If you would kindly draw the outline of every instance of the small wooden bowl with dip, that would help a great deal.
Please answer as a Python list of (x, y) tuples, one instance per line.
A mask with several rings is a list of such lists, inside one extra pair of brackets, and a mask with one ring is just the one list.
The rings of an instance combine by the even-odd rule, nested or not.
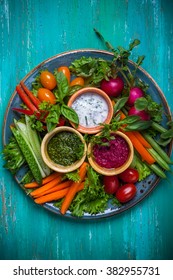
[(87, 147), (84, 139), (82, 135), (77, 131), (74, 128), (63, 126), (56, 128), (50, 132), (45, 135), (41, 144), (41, 152), (44, 162), (53, 170), (57, 172), (63, 173), (67, 173), (75, 170), (81, 166), (84, 161), (86, 157)]
[[(87, 154), (89, 163), (93, 168), (94, 170), (103, 175), (112, 176), (112, 175), (116, 175), (121, 173), (129, 167), (133, 159), (134, 151), (133, 146), (130, 140), (124, 133), (117, 131), (115, 132), (111, 132), (111, 136), (115, 136), (114, 140), (110, 140), (106, 143), (110, 143), (110, 145), (109, 146), (97, 144), (93, 144), (89, 143), (88, 148)], [(96, 136), (101, 134), (100, 133), (96, 135)], [(107, 141), (103, 142), (104, 143)]]
[(77, 128), (76, 128), (75, 124), (71, 122), (71, 125), (81, 132), (81, 133), (92, 134), (98, 133), (102, 128), (101, 123), (107, 124), (111, 121), (113, 114), (113, 106), (111, 100), (105, 92), (97, 88), (91, 87), (87, 87), (82, 89), (81, 89), (74, 93), (71, 97), (68, 102), (68, 106), (74, 109), (78, 115), (79, 119), (79, 124)]

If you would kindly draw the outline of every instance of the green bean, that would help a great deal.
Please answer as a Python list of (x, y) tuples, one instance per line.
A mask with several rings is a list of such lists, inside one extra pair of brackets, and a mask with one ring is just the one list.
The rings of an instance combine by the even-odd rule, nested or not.
[(164, 169), (168, 171), (170, 170), (170, 168), (166, 161), (152, 148), (150, 148), (146, 150), (148, 150), (148, 151), (153, 157), (160, 166)]
[(157, 151), (160, 156), (161, 157), (162, 157), (165, 162), (169, 164), (172, 164), (171, 160), (169, 156), (167, 154), (160, 146), (148, 133), (144, 132), (145, 133), (142, 133), (144, 137), (149, 143), (155, 151)]
[(155, 164), (150, 164), (152, 165), (147, 164), (148, 167), (157, 175), (161, 178), (165, 179), (166, 177), (165, 173), (160, 169), (160, 167)]

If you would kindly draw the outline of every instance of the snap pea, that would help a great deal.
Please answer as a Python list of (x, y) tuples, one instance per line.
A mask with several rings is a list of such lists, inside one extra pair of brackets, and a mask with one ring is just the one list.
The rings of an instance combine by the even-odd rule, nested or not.
[(148, 151), (153, 157), (160, 166), (164, 169), (168, 171), (170, 170), (170, 168), (166, 161), (164, 161), (164, 159), (152, 148), (150, 148), (146, 150), (148, 150)]
[(149, 168), (157, 175), (161, 178), (166, 179), (166, 176), (162, 169), (157, 165), (156, 164), (152, 164), (150, 165), (146, 163)]
[(159, 145), (148, 133), (144, 132), (142, 133), (144, 137), (149, 143), (152, 147), (154, 149), (155, 149), (162, 158), (167, 164), (172, 164), (172, 162), (170, 158), (167, 154)]

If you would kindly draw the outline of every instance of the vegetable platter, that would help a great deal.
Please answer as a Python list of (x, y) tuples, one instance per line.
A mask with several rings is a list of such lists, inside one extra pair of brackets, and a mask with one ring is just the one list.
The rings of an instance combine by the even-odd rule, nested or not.
[[(138, 57), (136, 62), (130, 60), (131, 51), (140, 43), (135, 39), (129, 46), (128, 51), (121, 47), (115, 49), (96, 31), (97, 35), (106, 43), (107, 50), (85, 49), (71, 51), (59, 54), (44, 61), (25, 76), (12, 95), (7, 108), (4, 120), (3, 135), (5, 168), (10, 170), (19, 185), (32, 200), (31, 203), (36, 203), (53, 212), (64, 217), (82, 219), (98, 219), (112, 216), (125, 211), (142, 201), (158, 184), (160, 180), (166, 179), (166, 172), (170, 171), (172, 144), (172, 135), (173, 125), (169, 107), (163, 93), (151, 76), (141, 67), (144, 56)], [(41, 158), (40, 162), (43, 173), (37, 179), (37, 169), (35, 169), (35, 178), (33, 173), (36, 147), (41, 147), (41, 143), (45, 135), (58, 126), (64, 126), (71, 127), (71, 121), (76, 129), (80, 121), (75, 111), (68, 107), (68, 99), (77, 91), (86, 87), (101, 88), (110, 98), (114, 108), (114, 114), (110, 123), (102, 126), (101, 137), (111, 137), (110, 131), (120, 130), (128, 136), (134, 145), (134, 157), (130, 166), (132, 173), (113, 176), (107, 176), (97, 173), (90, 165), (86, 157), (84, 164), (75, 171), (67, 174), (57, 174), (47, 166)], [(133, 139), (134, 135), (142, 137), (137, 142), (145, 141), (149, 146), (145, 148), (146, 151), (151, 150), (150, 156), (153, 161), (147, 163), (146, 154), (140, 154), (140, 148)], [(64, 211), (62, 206), (72, 185), (74, 186), (71, 196), (71, 201), (66, 204)], [(87, 144), (91, 141), (99, 146), (95, 135), (84, 135)], [(40, 112), (44, 112), (44, 119), (40, 116)], [(54, 77), (47, 78), (47, 72)], [(42, 156), (39, 150), (36, 158)], [(43, 187), (49, 184), (50, 190)], [(111, 92), (114, 86), (119, 88)], [(29, 151), (25, 144), (29, 142)], [(46, 183), (46, 178), (50, 178), (50, 182)], [(118, 189), (112, 191), (112, 186)], [(28, 103), (28, 98), (33, 100)], [(26, 158), (30, 160), (30, 166)], [(55, 183), (50, 186), (54, 179)], [(145, 112), (147, 116), (140, 113)], [(48, 201), (44, 198), (48, 196)], [(54, 192), (58, 193), (57, 197)]]

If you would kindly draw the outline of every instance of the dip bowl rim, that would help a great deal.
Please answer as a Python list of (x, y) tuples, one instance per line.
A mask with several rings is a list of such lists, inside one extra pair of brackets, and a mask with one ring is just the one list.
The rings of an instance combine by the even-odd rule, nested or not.
[[(111, 131), (111, 132), (120, 136), (126, 141), (129, 147), (129, 153), (127, 161), (124, 164), (117, 168), (108, 168), (102, 167), (96, 163), (93, 157), (92, 156), (92, 144), (90, 143), (88, 144), (87, 155), (88, 160), (93, 169), (99, 173), (100, 174), (108, 176), (118, 175), (119, 174), (126, 170), (130, 165), (132, 162), (134, 154), (134, 150), (133, 145), (131, 141), (128, 136), (123, 133), (124, 132), (118, 131)], [(96, 136), (100, 134), (99, 132)]]
[[(70, 97), (67, 105), (70, 107), (71, 107), (76, 98), (86, 93), (91, 92), (95, 93), (103, 97), (105, 100), (108, 106), (108, 113), (106, 118), (103, 124), (109, 124), (113, 116), (113, 106), (112, 102), (110, 98), (104, 91), (99, 88), (93, 87), (89, 86), (91, 87), (85, 87), (78, 90)], [(86, 127), (79, 124), (77, 128), (76, 128), (74, 123), (70, 121), (70, 124), (74, 127), (80, 132), (86, 134), (95, 134), (101, 131), (103, 127), (104, 126), (100, 125), (93, 127)]]
[[(81, 133), (74, 129), (74, 128), (66, 126), (60, 126), (62, 127), (57, 127), (51, 131), (46, 134), (43, 139), (41, 145), (41, 152), (43, 160), (49, 168), (53, 170), (54, 171), (61, 173), (66, 173), (71, 172), (79, 168), (85, 160), (87, 152), (87, 146), (85, 141)], [(84, 145), (84, 152), (82, 157), (71, 165), (65, 166), (58, 164), (51, 160), (48, 154), (47, 150), (47, 146), (49, 142), (52, 138), (54, 136), (58, 133), (64, 131), (69, 131), (76, 134)]]

